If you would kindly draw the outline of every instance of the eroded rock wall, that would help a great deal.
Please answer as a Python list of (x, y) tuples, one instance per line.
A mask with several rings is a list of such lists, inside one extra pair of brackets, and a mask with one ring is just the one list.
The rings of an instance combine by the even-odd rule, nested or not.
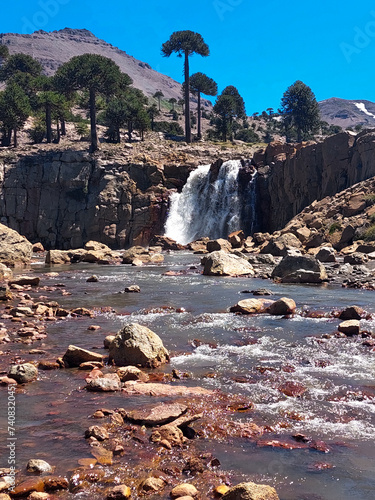
[(65, 249), (82, 247), (89, 239), (102, 242), (113, 248), (122, 248), (135, 244), (146, 245), (152, 236), (161, 232), (167, 208), (169, 193), (165, 186), (163, 169), (155, 164), (132, 164), (92, 157), (87, 152), (65, 151), (63, 152), (46, 152), (0, 163), (0, 221), (28, 238), (32, 242), (41, 241), (46, 249), (55, 248)]
[(260, 202), (259, 211), (262, 219), (261, 226), (263, 231), (273, 231), (281, 228), (298, 213), (315, 200), (320, 200), (327, 196), (331, 196), (365, 179), (375, 176), (375, 132), (364, 132), (355, 137), (348, 133), (343, 133), (327, 138), (323, 143), (317, 143), (293, 145), (273, 143), (264, 150), (254, 155), (253, 162), (258, 168), (260, 174), (259, 181), (259, 196)]

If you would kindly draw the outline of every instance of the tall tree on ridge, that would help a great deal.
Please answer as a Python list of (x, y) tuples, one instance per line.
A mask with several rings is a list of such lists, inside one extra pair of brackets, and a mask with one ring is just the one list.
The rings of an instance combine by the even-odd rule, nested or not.
[(190, 84), (191, 90), (193, 94), (197, 94), (198, 98), (197, 111), (198, 109), (198, 139), (201, 139), (201, 93), (211, 96), (216, 96), (218, 90), (216, 82), (203, 73), (199, 72), (194, 74), (190, 78)]
[(187, 143), (191, 142), (190, 105), (189, 104), (190, 93), (189, 76), (189, 57), (195, 53), (196, 53), (206, 58), (209, 54), (209, 47), (204, 41), (201, 35), (191, 31), (188, 30), (184, 31), (173, 32), (168, 41), (162, 45), (162, 52), (163, 56), (168, 57), (173, 53), (177, 53), (178, 57), (184, 56), (184, 76), (185, 90), (184, 94), (185, 106), (185, 138)]
[(310, 87), (309, 87), (301, 81), (297, 81), (287, 89), (284, 94), (281, 101), (281, 107), (280, 111), (283, 117), (286, 130), (290, 130), (293, 126), (297, 131), (297, 137), (298, 143), (302, 141), (304, 135), (314, 132), (320, 126), (320, 116), (319, 107), (315, 96)]
[(159, 90), (152, 96), (158, 100), (158, 108), (160, 112), (161, 110), (161, 98), (165, 96), (164, 95), (162, 91)]
[(98, 95), (103, 95), (108, 97), (115, 94), (121, 87), (132, 82), (129, 76), (121, 73), (120, 69), (115, 62), (108, 58), (97, 54), (82, 54), (84, 55), (74, 57), (60, 67), (57, 71), (55, 77), (57, 84), (59, 88), (68, 88), (73, 91), (82, 90), (88, 90), (89, 94), (89, 102), (91, 133), (91, 142), (90, 151), (93, 152), (98, 149), (98, 141), (96, 123), (96, 99)]

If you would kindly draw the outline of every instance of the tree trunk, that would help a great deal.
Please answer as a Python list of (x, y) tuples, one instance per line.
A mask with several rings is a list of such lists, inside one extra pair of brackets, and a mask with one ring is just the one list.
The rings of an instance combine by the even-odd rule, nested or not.
[(95, 91), (94, 89), (90, 89), (90, 98), (89, 102), (90, 110), (90, 114), (91, 136), (91, 141), (90, 152), (94, 152), (94, 151), (98, 150), (98, 141), (96, 125), (96, 100)]
[(201, 133), (201, 94), (199, 90), (198, 92), (198, 133), (197, 138), (200, 139), (202, 138)]
[(60, 132), (59, 119), (57, 119), (56, 121), (57, 133), (57, 137), (56, 139), (57, 145), (60, 141), (61, 136)]
[(14, 147), (17, 148), (18, 144), (17, 129), (18, 128), (15, 128), (13, 129), (14, 133)]
[(51, 113), (51, 105), (48, 103), (46, 103), (45, 113), (46, 119), (46, 135), (47, 143), (51, 143), (52, 141), (52, 132)]
[(60, 118), (61, 128), (61, 134), (62, 136), (66, 136), (66, 124), (65, 119), (62, 115)]
[(133, 123), (130, 120), (128, 123), (128, 134), (129, 142), (133, 141), (132, 140)]
[(299, 127), (298, 130), (298, 135), (297, 142), (300, 143), (302, 142), (302, 131)]
[(185, 79), (185, 138), (187, 143), (191, 143), (191, 135), (190, 114), (190, 107), (189, 96), (190, 92), (189, 77), (189, 55), (187, 51), (185, 51), (184, 75)]

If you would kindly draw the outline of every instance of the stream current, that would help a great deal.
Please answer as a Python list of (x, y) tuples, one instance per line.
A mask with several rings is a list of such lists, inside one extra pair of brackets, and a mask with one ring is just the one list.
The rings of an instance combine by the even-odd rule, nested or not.
[[(46, 351), (42, 358), (51, 360), (63, 355), (70, 344), (107, 354), (102, 347), (104, 337), (117, 332), (123, 325), (133, 322), (147, 326), (160, 336), (171, 355), (171, 363), (162, 369), (170, 372), (174, 368), (191, 374), (191, 378), (180, 382), (242, 395), (256, 406), (253, 412), (233, 415), (233, 419), (245, 422), (256, 419), (272, 427), (280, 438), (300, 433), (325, 443), (329, 451), (325, 453), (308, 449), (292, 450), (257, 445), (241, 438), (222, 443), (211, 443), (209, 438), (197, 443), (201, 449), (214, 452), (224, 471), (231, 471), (238, 480), (269, 484), (275, 487), (281, 500), (369, 500), (375, 498), (375, 353), (356, 338), (322, 338), (324, 334), (335, 333), (340, 320), (329, 318), (310, 318), (297, 315), (288, 319), (266, 315), (244, 316), (229, 313), (227, 308), (246, 297), (241, 291), (268, 287), (273, 293), (272, 300), (285, 296), (295, 300), (298, 310), (329, 312), (356, 304), (375, 316), (374, 291), (342, 289), (337, 286), (285, 285), (249, 278), (220, 278), (203, 276), (199, 265), (200, 257), (191, 253), (178, 252), (165, 255), (164, 265), (118, 266), (77, 265), (49, 268), (38, 262), (32, 268), (32, 272), (41, 276), (41, 286), (65, 285), (48, 294), (48, 300), (56, 300), (64, 308), (84, 307), (98, 309), (95, 318), (64, 319), (47, 325), (47, 338), (28, 345), (20, 343), (3, 345), (2, 349), (29, 362), (37, 357), (28, 353), (32, 348)], [(56, 474), (77, 468), (77, 460), (91, 453), (83, 439), (85, 430), (90, 424), (87, 418), (100, 407), (114, 408), (119, 406), (132, 409), (153, 403), (148, 397), (125, 397), (119, 393), (90, 393), (83, 390), (87, 371), (71, 370), (39, 371), (38, 380), (28, 384), (16, 393), (17, 466), (23, 470), (29, 458), (40, 458), (56, 466)], [(300, 383), (308, 390), (299, 398), (285, 396), (277, 387), (288, 381)], [(4, 404), (0, 410), (1, 467), (6, 467), (6, 417)], [(361, 330), (375, 331), (375, 320), (361, 320)], [(120, 293), (131, 284), (140, 285), (141, 293), (134, 294)], [(165, 276), (166, 271), (185, 271), (182, 276)], [(93, 273), (100, 279), (96, 284), (85, 282)], [(329, 463), (330, 468), (319, 470), (315, 463)], [(101, 330), (89, 331), (88, 325), (99, 325)], [(0, 388), (2, 401), (6, 400), (6, 388)], [(51, 270), (60, 274), (55, 277), (47, 275)], [(186, 312), (173, 312), (174, 308), (183, 308)], [(35, 290), (32, 297), (44, 294)], [(72, 295), (62, 295), (61, 290), (65, 290)]]

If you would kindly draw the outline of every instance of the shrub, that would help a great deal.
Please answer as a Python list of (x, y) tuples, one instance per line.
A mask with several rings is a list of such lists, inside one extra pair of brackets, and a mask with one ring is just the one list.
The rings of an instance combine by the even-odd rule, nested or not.
[(89, 134), (89, 129), (88, 125), (84, 122), (80, 122), (75, 124), (75, 129), (76, 133), (80, 136), (80, 140), (83, 140), (88, 138)]
[(375, 241), (375, 225), (372, 225), (366, 230), (362, 236), (362, 239), (366, 241)]
[(329, 234), (332, 234), (338, 231), (341, 231), (342, 229), (342, 227), (340, 223), (339, 222), (335, 222), (330, 226), (329, 230)]
[(374, 193), (370, 193), (364, 196), (364, 200), (365, 200), (367, 205), (371, 205), (375, 203), (375, 195)]
[(174, 122), (155, 122), (154, 125), (154, 131), (158, 132), (162, 132), (172, 136), (183, 136), (184, 132), (182, 128), (178, 123)]
[(251, 143), (255, 143), (260, 141), (259, 136), (251, 129), (240, 129), (236, 134), (235, 138), (244, 142)]

